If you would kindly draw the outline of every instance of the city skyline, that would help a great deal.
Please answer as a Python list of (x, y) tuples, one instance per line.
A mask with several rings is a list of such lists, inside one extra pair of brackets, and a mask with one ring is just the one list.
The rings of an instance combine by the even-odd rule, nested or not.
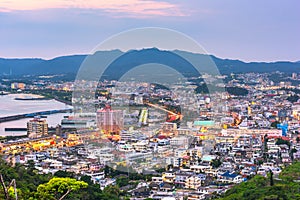
[(300, 61), (298, 54), (300, 48), (296, 38), (300, 31), (298, 19), (300, 15), (297, 11), (299, 2), (293, 1), (283, 2), (275, 1), (254, 2), (249, 3), (233, 1), (222, 2), (218, 1), (209, 2), (201, 1), (159, 1), (149, 0), (145, 1), (133, 0), (122, 1), (116, 0), (107, 3), (103, 1), (91, 0), (84, 3), (77, 1), (66, 1), (60, 0), (39, 2), (32, 0), (21, 3), (15, 0), (0, 2), (0, 31), (2, 51), (0, 53), (0, 57), (9, 58), (35, 57), (49, 59), (63, 55), (78, 54), (86, 54), (90, 52), (100, 43), (111, 36), (130, 29), (146, 27), (159, 27), (171, 29), (184, 33), (197, 41), (208, 53), (222, 58), (237, 59), (245, 61), (277, 61), (281, 60)]
[(0, 109), (0, 200), (53, 199), (95, 200), (102, 199), (123, 200), (145, 199), (149, 200), (244, 199), (248, 200), (265, 199), (300, 199), (300, 165), (300, 44), (298, 38), (300, 31), (298, 10), (300, 3), (295, 0), (282, 1), (276, 0), (250, 1), (159, 0), (1, 0), (0, 6)]

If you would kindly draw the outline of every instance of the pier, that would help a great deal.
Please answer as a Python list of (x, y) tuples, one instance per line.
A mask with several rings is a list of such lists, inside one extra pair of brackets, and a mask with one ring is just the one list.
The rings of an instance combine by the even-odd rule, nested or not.
[(60, 110), (55, 110), (43, 111), (31, 113), (25, 114), (14, 115), (5, 117), (1, 117), (0, 119), (0, 123), (11, 121), (17, 120), (25, 118), (32, 118), (36, 116), (43, 115), (47, 115), (59, 113), (67, 113), (72, 112), (72, 109), (62, 109)]

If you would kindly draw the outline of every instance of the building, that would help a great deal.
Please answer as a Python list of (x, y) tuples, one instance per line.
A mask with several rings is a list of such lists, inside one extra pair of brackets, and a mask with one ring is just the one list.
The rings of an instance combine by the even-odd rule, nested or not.
[(174, 184), (175, 184), (177, 188), (184, 188), (185, 186), (186, 180), (191, 176), (191, 172), (183, 172), (179, 171), (175, 173), (176, 177), (175, 176)]
[(300, 120), (300, 105), (294, 105), (292, 108), (292, 114), (295, 119)]
[(105, 133), (106, 134), (120, 134), (121, 130), (124, 128), (124, 124), (123, 111), (121, 110), (112, 110), (110, 106), (106, 106), (106, 107), (102, 109), (97, 111), (97, 125), (101, 132)]
[(177, 124), (175, 123), (169, 122), (165, 122), (160, 126), (162, 126), (161, 131), (161, 135), (170, 136), (176, 135), (178, 134), (177, 129)]
[(243, 182), (243, 180), (242, 176), (237, 174), (231, 173), (228, 171), (218, 177), (217, 181), (224, 183), (235, 183), (235, 184)]
[(187, 149), (189, 146), (189, 138), (182, 136), (176, 136), (178, 137), (174, 137), (170, 139), (170, 145), (174, 146), (178, 146), (183, 147)]
[(168, 172), (163, 172), (162, 174), (162, 178), (163, 182), (167, 183), (171, 183), (173, 184), (176, 177), (175, 173), (171, 171), (166, 171)]
[(196, 189), (200, 187), (201, 185), (201, 178), (195, 175), (193, 175), (186, 179), (185, 184), (185, 188), (192, 189)]
[(26, 83), (21, 83), (13, 82), (15, 83), (11, 83), (11, 89), (19, 89), (24, 90), (26, 85), (24, 84)]
[(48, 124), (45, 119), (41, 119), (37, 117), (36, 117), (28, 122), (27, 123), (27, 136), (30, 138), (36, 138), (48, 135)]
[(120, 134), (120, 140), (125, 141), (130, 141), (132, 138), (132, 133), (127, 131), (122, 131)]
[(87, 129), (91, 127), (95, 127), (95, 120), (88, 119), (84, 119), (78, 118), (70, 117), (61, 120), (61, 128), (64, 129)]

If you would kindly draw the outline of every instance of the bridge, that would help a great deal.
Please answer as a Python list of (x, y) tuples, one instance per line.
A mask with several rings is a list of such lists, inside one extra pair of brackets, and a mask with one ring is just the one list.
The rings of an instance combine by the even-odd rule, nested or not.
[(25, 118), (32, 118), (36, 116), (43, 115), (47, 115), (59, 113), (65, 113), (72, 112), (72, 109), (61, 109), (59, 110), (54, 110), (42, 111), (36, 112), (25, 114), (14, 115), (5, 117), (1, 117), (0, 119), (0, 123), (11, 121), (17, 120)]

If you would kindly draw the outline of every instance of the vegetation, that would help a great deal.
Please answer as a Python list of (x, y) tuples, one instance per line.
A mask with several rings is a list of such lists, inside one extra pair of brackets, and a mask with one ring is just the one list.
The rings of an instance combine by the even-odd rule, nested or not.
[(37, 189), (37, 192), (35, 192), (35, 197), (30, 199), (50, 200), (54, 200), (58, 199), (60, 200), (65, 199), (68, 194), (73, 191), (77, 191), (82, 188), (86, 188), (88, 185), (86, 182), (82, 181), (77, 181), (76, 179), (72, 178), (65, 178), (53, 177), (50, 181), (44, 184), (40, 184)]
[(220, 92), (224, 91), (224, 88), (223, 88), (210, 84), (203, 83), (203, 84), (198, 85), (196, 89), (195, 88), (195, 93), (207, 94), (211, 93)]
[(286, 99), (292, 103), (297, 102), (299, 100), (299, 96), (297, 95), (293, 95), (289, 97)]
[[(224, 91), (224, 88), (218, 87), (214, 85), (204, 83), (204, 84), (199, 85), (195, 90), (196, 93), (206, 94), (211, 93), (217, 92)], [(248, 90), (243, 88), (237, 87), (226, 87), (225, 90), (231, 95), (240, 96), (244, 96), (248, 94)]]
[(222, 163), (220, 159), (213, 159), (211, 163), (211, 166), (214, 168), (218, 168)]
[(243, 88), (237, 87), (226, 87), (226, 90), (229, 94), (237, 96), (246, 96), (248, 94), (248, 90)]
[(291, 145), (289, 141), (285, 140), (281, 139), (283, 138), (278, 138), (276, 142), (276, 145), (286, 144), (289, 148), (290, 146)]
[(62, 102), (67, 104), (71, 104), (72, 100), (72, 93), (71, 91), (55, 90), (48, 89), (45, 89), (41, 90), (32, 90), (28, 91), (29, 93), (34, 94), (38, 94), (43, 96), (47, 98), (54, 99), (55, 99)]
[(26, 166), (19, 164), (13, 166), (5, 161), (0, 156), (0, 182), (2, 182), (2, 188), (0, 185), (0, 199), (11, 200), (15, 200), (15, 191), (12, 182), (16, 183), (17, 195), (19, 200), (100, 200), (118, 200), (124, 197), (126, 200), (127, 190), (136, 187), (140, 180), (151, 180), (152, 174), (145, 175), (131, 172), (132, 169), (129, 169), (130, 173), (120, 170), (121, 166), (117, 165), (116, 170), (107, 166), (104, 168), (107, 177), (116, 177), (116, 185), (107, 186), (104, 190), (101, 190), (99, 184), (94, 184), (90, 176), (79, 176), (71, 172), (61, 171), (57, 171), (54, 175), (50, 174), (38, 174), (34, 166), (34, 162), (30, 161)]
[(272, 122), (270, 126), (274, 128), (277, 128), (277, 125), (281, 123), (279, 121), (275, 121), (273, 122)]
[[(72, 102), (72, 92), (70, 91), (59, 90), (45, 89), (37, 89), (33, 90), (26, 90), (22, 91), (22, 93), (35, 94), (43, 96), (48, 99), (54, 99), (70, 105)], [(9, 90), (10, 93), (18, 93), (18, 91), (16, 90)]]
[(206, 94), (210, 93), (209, 92), (208, 88), (206, 84), (202, 84), (198, 86), (195, 90), (196, 93)]
[[(15, 193), (13, 181), (14, 180), (16, 184), (16, 188), (18, 199), (23, 200), (95, 200), (99, 199), (104, 200), (116, 200), (124, 198), (126, 199), (125, 194), (120, 188), (128, 184), (136, 185), (136, 180), (151, 178), (140, 174), (130, 174), (130, 178), (119, 171), (108, 168), (106, 170), (108, 176), (114, 175), (118, 176), (116, 185), (107, 187), (103, 190), (100, 189), (99, 185), (93, 183), (88, 175), (75, 178), (75, 174), (67, 172), (60, 171), (52, 175), (45, 175), (37, 174), (31, 161), (27, 167), (19, 164), (12, 166), (0, 158), (0, 180), (2, 184), (0, 188), (0, 199), (11, 200), (15, 199)], [(268, 177), (265, 177), (258, 175), (247, 181), (235, 186), (222, 195), (221, 200), (241, 200), (245, 199), (250, 200), (279, 200), (300, 199), (300, 186), (299, 182), (300, 178), (300, 162), (294, 162), (293, 164), (285, 168), (279, 176), (279, 178), (275, 178), (273, 174), (269, 172)], [(220, 163), (217, 159), (215, 161), (217, 165)]]
[(273, 175), (269, 174), (268, 177), (265, 177), (258, 175), (248, 181), (235, 186), (231, 189), (226, 192), (220, 200), (241, 200), (245, 199), (250, 200), (287, 200), (300, 199), (300, 186), (299, 182), (300, 176), (300, 162), (296, 162), (291, 165), (285, 168), (279, 176), (279, 179), (273, 179)]
[[(151, 180), (151, 179), (153, 175), (151, 174), (144, 175), (142, 174), (137, 173), (131, 168), (130, 167), (128, 168), (121, 165), (117, 165), (116, 164), (115, 169), (108, 166), (105, 166), (104, 172), (105, 172), (106, 177), (118, 177), (121, 179), (125, 178), (124, 179), (125, 182), (125, 179), (132, 180)], [(124, 185), (118, 185), (121, 187)], [(127, 170), (124, 170), (125, 169)], [(164, 172), (164, 169), (163, 170)]]
[(19, 200), (55, 200), (53, 199), (62, 200), (96, 200), (103, 199), (118, 200), (121, 192), (118, 186), (108, 186), (102, 191), (98, 184), (94, 184), (89, 176), (75, 177), (75, 174), (67, 172), (59, 171), (53, 175), (49, 174), (38, 174), (34, 167), (33, 162), (29, 162), (28, 166), (26, 167), (20, 164), (13, 166), (5, 161), (0, 156), (0, 180), (2, 183), (0, 187), (0, 199), (11, 200), (15, 200), (15, 193), (12, 181), (14, 180), (16, 184), (17, 194)]
[[(18, 199), (28, 199), (33, 196), (37, 189), (38, 185), (43, 184), (49, 181), (51, 177), (50, 175), (44, 175), (36, 174), (32, 165), (28, 165), (27, 169), (23, 166), (19, 164), (16, 164), (15, 167), (12, 167), (5, 162), (1, 157), (0, 160), (0, 174), (2, 175), (4, 184), (8, 186), (10, 182), (14, 179), (15, 179), (18, 193)], [(7, 199), (5, 196), (5, 191), (2, 183), (2, 187), (0, 189), (0, 199)]]

